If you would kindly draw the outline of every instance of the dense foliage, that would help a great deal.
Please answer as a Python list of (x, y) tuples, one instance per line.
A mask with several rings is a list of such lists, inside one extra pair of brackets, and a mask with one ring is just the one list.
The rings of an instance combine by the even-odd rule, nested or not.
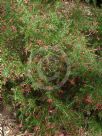
[(16, 118), (21, 130), (27, 130), (33, 133), (37, 136), (50, 136), (55, 135), (62, 136), (61, 134), (65, 135), (80, 136), (86, 132), (91, 136), (101, 136), (102, 132), (102, 9), (100, 8), (89, 6), (82, 3), (74, 2), (50, 1), (30, 0), (13, 0), (15, 1), (5, 0), (0, 2), (0, 11), (1, 15), (0, 22), (1, 27), (0, 48), (0, 89), (2, 97), (0, 96), (5, 106), (8, 105), (10, 111), (15, 113)]

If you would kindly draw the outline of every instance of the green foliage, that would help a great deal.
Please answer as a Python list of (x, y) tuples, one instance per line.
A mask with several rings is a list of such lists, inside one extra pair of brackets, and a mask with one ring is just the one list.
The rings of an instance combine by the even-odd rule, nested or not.
[[(87, 9), (84, 10), (81, 4), (75, 5), (70, 9), (66, 8), (65, 4), (58, 1), (52, 1), (55, 3), (51, 5), (50, 1), (44, 1), (44, 3), (41, 1), (36, 1), (18, 0), (13, 2), (9, 1), (5, 1), (1, 2), (0, 13), (1, 11), (1, 19), (0, 26), (1, 24), (0, 52), (1, 55), (0, 60), (0, 88), (2, 91), (4, 103), (11, 104), (12, 106), (12, 110), (16, 111), (16, 116), (18, 121), (22, 126), (21, 130), (28, 130), (32, 132), (34, 131), (34, 135), (39, 136), (46, 136), (47, 134), (52, 135), (56, 135), (57, 132), (62, 134), (63, 130), (67, 133), (70, 133), (74, 136), (80, 135), (78, 130), (82, 129), (87, 131), (87, 125), (89, 133), (101, 133), (102, 109), (102, 50), (101, 46), (102, 40), (102, 15), (101, 9), (96, 9), (89, 7), (84, 7)], [(86, 120), (88, 116), (89, 120)]]

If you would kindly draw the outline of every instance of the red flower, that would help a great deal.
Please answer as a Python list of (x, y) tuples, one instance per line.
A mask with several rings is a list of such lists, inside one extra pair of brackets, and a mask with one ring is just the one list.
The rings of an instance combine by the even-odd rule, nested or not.
[(96, 104), (96, 109), (98, 110), (102, 110), (102, 104)]

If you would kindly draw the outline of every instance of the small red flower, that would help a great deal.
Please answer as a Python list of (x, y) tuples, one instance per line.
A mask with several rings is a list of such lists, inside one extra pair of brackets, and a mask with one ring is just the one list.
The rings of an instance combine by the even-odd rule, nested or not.
[(102, 104), (96, 104), (96, 109), (98, 110), (102, 110)]

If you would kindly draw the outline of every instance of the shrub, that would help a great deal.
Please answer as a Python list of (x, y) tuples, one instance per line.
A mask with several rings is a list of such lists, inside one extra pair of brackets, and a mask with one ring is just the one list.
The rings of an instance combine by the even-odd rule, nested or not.
[[(79, 3), (79, 7), (75, 5), (71, 10), (66, 9), (66, 5), (62, 4), (61, 2), (57, 2), (53, 5), (46, 4), (42, 4), (41, 1), (16, 1), (12, 2), (8, 1), (1, 2), (1, 8), (0, 8), (2, 16), (1, 19), (1, 45), (0, 47), (1, 57), (0, 61), (1, 65), (0, 69), (1, 71), (1, 83), (0, 83), (5, 103), (8, 103), (12, 105), (12, 110), (16, 111), (16, 116), (18, 121), (21, 125), (23, 130), (28, 130), (34, 132), (35, 135), (53, 135), (58, 132), (65, 133), (69, 133), (69, 132), (73, 135), (78, 135), (78, 131), (82, 126), (86, 131), (88, 126), (90, 132), (94, 121), (98, 126), (97, 119), (100, 124), (102, 119), (101, 113), (102, 107), (102, 95), (101, 91), (102, 85), (101, 77), (102, 71), (101, 51), (100, 44), (102, 40), (101, 37), (102, 33), (101, 24), (101, 15), (99, 15), (101, 9), (98, 9), (90, 11), (82, 9), (83, 8)], [(94, 126), (95, 132), (98, 131), (96, 126)], [(87, 117), (90, 119), (86, 122)], [(98, 127), (100, 131), (102, 127)]]

